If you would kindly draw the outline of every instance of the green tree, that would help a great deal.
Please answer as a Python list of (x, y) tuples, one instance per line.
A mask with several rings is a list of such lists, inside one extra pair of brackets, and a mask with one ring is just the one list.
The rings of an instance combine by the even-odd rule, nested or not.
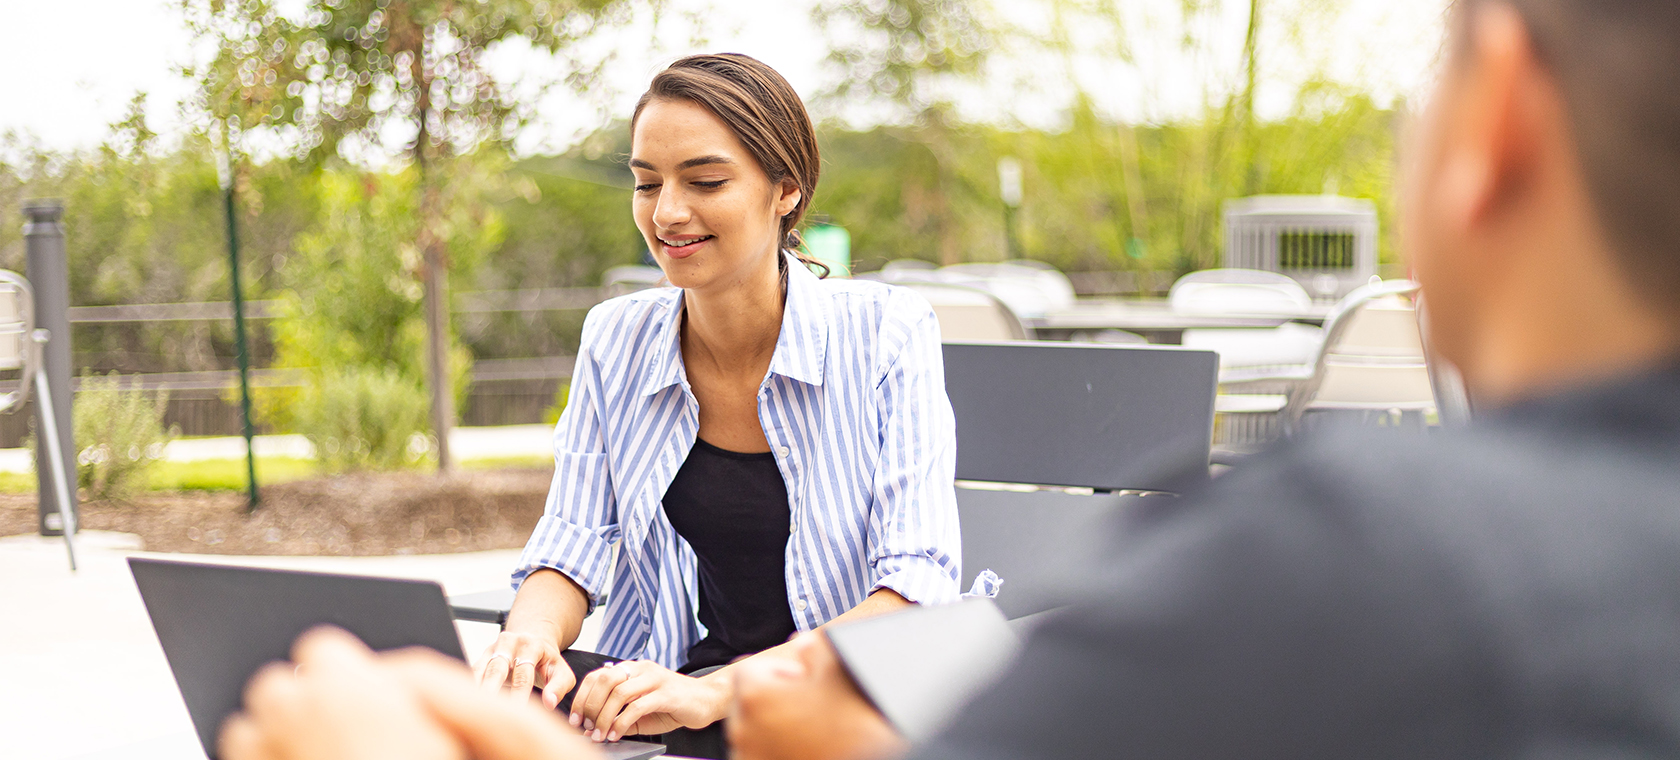
[(971, 179), (960, 172), (962, 128), (956, 124), (951, 101), (955, 88), (979, 75), (998, 37), (999, 24), (982, 0), (822, 0), (813, 9), (813, 19), (825, 31), (831, 51), (827, 61), (837, 74), (837, 85), (821, 97), (822, 105), (833, 112), (856, 111), (908, 128), (897, 133), (920, 154), (907, 165), (923, 169), (916, 175), (905, 176), (902, 197), (926, 230), (924, 238), (934, 241), (935, 251), (906, 250), (901, 257), (933, 258), (948, 265), (965, 259), (962, 230), (965, 202), (973, 202)]
[[(485, 55), (494, 44), (517, 39), (538, 49), (561, 55), (601, 23), (623, 18), (634, 0), (508, 0), (494, 4), (435, 0), (307, 0), (298, 16), (282, 15), (269, 0), (180, 0), (195, 34), (215, 44), (216, 58), (191, 74), (199, 81), (201, 106), (225, 131), (230, 148), (248, 152), (260, 140), (274, 141), (295, 155), (317, 161), (332, 156), (353, 159), (396, 154), (417, 172), (414, 241), (420, 256), (413, 270), (424, 284), (429, 377), (440, 470), (452, 467), (446, 439), (454, 416), (447, 370), (449, 240), (446, 190), (464, 157), (508, 142), (529, 117), (531, 99), (514, 99), (507, 84), (495, 80), (485, 68)], [(587, 82), (596, 70), (574, 61), (569, 77), (573, 84)]]

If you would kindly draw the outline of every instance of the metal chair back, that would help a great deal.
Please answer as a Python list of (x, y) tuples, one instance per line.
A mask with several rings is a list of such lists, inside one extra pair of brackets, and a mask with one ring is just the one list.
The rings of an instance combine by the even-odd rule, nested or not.
[(1002, 301), (987, 291), (976, 288), (933, 282), (899, 281), (894, 284), (914, 290), (929, 302), (939, 322), (943, 342), (992, 341), (1013, 341), (1026, 340), (1029, 336), (1026, 329), (1014, 312)]
[(1322, 411), (1411, 413), (1418, 419), (1438, 408), (1431, 366), (1419, 326), (1416, 301), (1418, 285), (1410, 281), (1377, 281), (1353, 291), (1339, 303), (1327, 323), (1324, 342), (1311, 377), (1293, 392), (1285, 412), (1285, 431), (1298, 432), (1307, 413)]
[(1305, 290), (1293, 278), (1274, 272), (1243, 269), (1213, 269), (1189, 273), (1177, 281), (1169, 291), (1168, 302), (1175, 311), (1196, 314), (1298, 314), (1311, 309), (1312, 300)]

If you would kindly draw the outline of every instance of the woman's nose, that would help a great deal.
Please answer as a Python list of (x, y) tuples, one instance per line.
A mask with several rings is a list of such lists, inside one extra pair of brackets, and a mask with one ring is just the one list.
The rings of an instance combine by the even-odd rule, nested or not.
[(658, 228), (669, 229), (689, 221), (690, 214), (687, 204), (682, 198), (680, 192), (667, 186), (662, 188), (658, 198), (653, 216), (653, 221)]

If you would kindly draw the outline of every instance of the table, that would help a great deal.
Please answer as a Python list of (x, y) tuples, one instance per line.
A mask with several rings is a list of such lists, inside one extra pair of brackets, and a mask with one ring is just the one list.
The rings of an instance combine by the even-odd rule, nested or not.
[(1071, 340), (1076, 333), (1114, 329), (1137, 333), (1153, 343), (1181, 344), (1184, 330), (1212, 328), (1271, 328), (1293, 321), (1321, 324), (1328, 318), (1333, 304), (1317, 304), (1299, 313), (1255, 314), (1221, 314), (1176, 312), (1165, 299), (1081, 299), (1071, 308), (1050, 311), (1041, 316), (1022, 319), (1023, 324), (1040, 340)]
[(454, 619), (490, 623), (505, 626), (507, 614), (516, 594), (510, 587), (490, 591), (449, 596), (448, 601)]

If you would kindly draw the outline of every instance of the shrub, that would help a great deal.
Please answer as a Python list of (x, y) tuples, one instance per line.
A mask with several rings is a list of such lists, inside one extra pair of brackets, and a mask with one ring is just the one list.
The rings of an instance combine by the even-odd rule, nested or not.
[(358, 366), (320, 373), (313, 385), (302, 390), (294, 410), (295, 427), (313, 443), (318, 461), (329, 471), (395, 468), (419, 463), (430, 447), (426, 443), (430, 399), (424, 387), (392, 368), (380, 369)]
[(123, 499), (143, 488), (154, 464), (163, 457), (165, 447), (178, 433), (178, 427), (164, 428), (163, 417), (169, 399), (166, 392), (149, 393), (127, 387), (119, 374), (114, 371), (105, 376), (84, 375), (81, 391), (75, 395), (73, 410), (73, 434), (77, 447), (77, 481), (91, 499)]
[(569, 399), (569, 381), (562, 381), (559, 385), (556, 393), (554, 405), (545, 410), (544, 417), (545, 423), (551, 426), (556, 425), (560, 416), (566, 407)]

